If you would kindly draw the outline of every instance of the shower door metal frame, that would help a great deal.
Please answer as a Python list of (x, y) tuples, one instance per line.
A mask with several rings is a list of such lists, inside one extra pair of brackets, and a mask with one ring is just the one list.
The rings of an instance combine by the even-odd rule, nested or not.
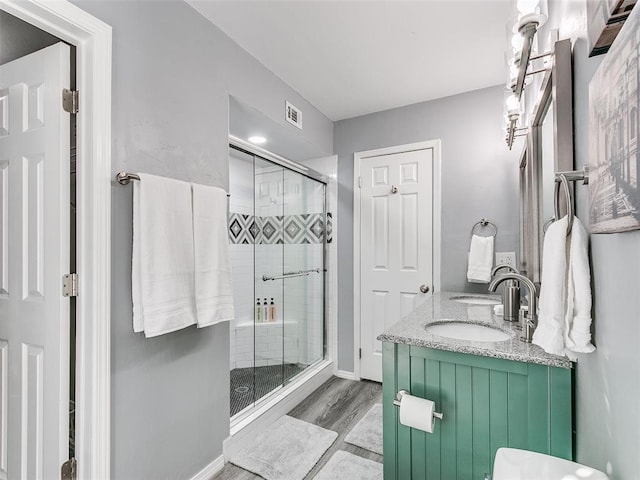
[(243, 151), (248, 154), (257, 156), (283, 167), (294, 171), (319, 182), (323, 183), (326, 187), (330, 180), (330, 178), (319, 172), (297, 162), (293, 161), (246, 141), (229, 134), (229, 145), (235, 149)]
[(229, 146), (244, 153), (262, 158), (288, 170), (293, 171), (318, 182), (322, 184), (324, 188), (324, 226), (323, 249), (323, 335), (322, 358), (307, 367), (321, 361), (326, 360), (328, 348), (328, 335), (327, 294), (327, 262), (328, 258), (327, 227), (327, 216), (329, 205), (327, 191), (330, 178), (323, 174), (315, 170), (262, 148), (233, 135), (229, 135)]

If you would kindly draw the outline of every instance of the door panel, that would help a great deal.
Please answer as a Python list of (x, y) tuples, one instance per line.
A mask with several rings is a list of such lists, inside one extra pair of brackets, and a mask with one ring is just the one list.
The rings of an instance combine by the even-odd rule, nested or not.
[[(371, 323), (373, 331), (384, 330), (387, 316), (389, 312), (390, 292), (386, 291), (380, 291), (374, 290), (370, 298), (367, 299), (372, 306)], [(367, 337), (368, 343), (363, 350), (375, 354), (381, 353), (381, 342), (378, 341), (372, 336)]]
[(24, 244), (22, 249), (23, 257), (23, 296), (24, 300), (40, 301), (44, 298), (43, 285), (43, 273), (44, 269), (43, 260), (44, 253), (43, 224), (44, 217), (43, 212), (44, 206), (43, 202), (44, 192), (44, 155), (40, 153), (35, 155), (24, 157), (22, 161), (22, 212), (23, 238)]
[(38, 479), (59, 477), (60, 464), (68, 458), (69, 438), (68, 416), (69, 404), (69, 300), (61, 295), (61, 276), (69, 270), (70, 249), (69, 196), (70, 185), (69, 162), (70, 118), (62, 109), (62, 88), (69, 88), (69, 47), (61, 43), (0, 66), (0, 224), (1, 261), (0, 290), (0, 403), (0, 478), (21, 478)]
[(387, 271), (389, 267), (389, 217), (388, 198), (386, 197), (373, 197), (373, 203), (372, 220), (373, 230), (374, 264), (373, 266), (374, 270), (383, 271)]
[(420, 297), (417, 293), (413, 292), (400, 292), (400, 316), (403, 317), (407, 315), (413, 311), (418, 305), (418, 301)]
[(360, 377), (381, 381), (381, 344), (376, 337), (392, 324), (417, 307), (428, 296), (418, 290), (422, 284), (431, 287), (433, 280), (432, 225), (433, 149), (415, 151), (367, 158), (361, 160), (361, 176), (360, 275), (361, 285), (360, 300), (361, 350)]
[(400, 236), (401, 254), (401, 267), (402, 271), (418, 271), (418, 235), (419, 231), (418, 226), (418, 194), (409, 194), (400, 196), (401, 204), (400, 208), (401, 222)]
[(0, 339), (0, 477), (6, 478), (7, 474), (7, 454), (8, 450), (7, 439), (8, 428), (7, 424), (8, 404), (8, 343)]
[(21, 462), (24, 478), (43, 478), (43, 445), (44, 417), (43, 406), (44, 389), (43, 366), (44, 348), (40, 346), (30, 345), (23, 343), (22, 346), (21, 411)]
[[(8, 296), (8, 284), (9, 270), (8, 257), (9, 247), (8, 243), (9, 201), (9, 186), (8, 182), (9, 174), (9, 163), (0, 158), (0, 223), (1, 232), (0, 237), (0, 298)], [(0, 135), (3, 133), (0, 128)]]

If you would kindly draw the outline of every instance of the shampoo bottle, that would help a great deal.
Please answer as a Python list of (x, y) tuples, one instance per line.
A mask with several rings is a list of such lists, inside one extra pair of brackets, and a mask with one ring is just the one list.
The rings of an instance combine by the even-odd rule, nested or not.
[(264, 298), (263, 307), (263, 317), (265, 322), (268, 322), (269, 320), (269, 309), (268, 305), (267, 300), (268, 299)]
[(255, 315), (255, 319), (256, 323), (258, 323), (262, 322), (262, 307), (260, 304), (259, 298), (256, 299)]
[(277, 320), (276, 309), (274, 301), (274, 298), (271, 298), (271, 300), (269, 310), (270, 315), (269, 316), (270, 321), (274, 322)]

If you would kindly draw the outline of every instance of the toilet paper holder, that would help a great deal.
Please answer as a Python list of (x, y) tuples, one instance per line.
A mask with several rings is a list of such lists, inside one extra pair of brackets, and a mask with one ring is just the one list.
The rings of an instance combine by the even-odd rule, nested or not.
[[(399, 407), (402, 399), (403, 395), (408, 394), (409, 394), (409, 392), (405, 390), (401, 390), (396, 393), (396, 398), (393, 402), (393, 405)], [(441, 420), (443, 419), (443, 413), (437, 412), (433, 412), (433, 417), (438, 419)]]

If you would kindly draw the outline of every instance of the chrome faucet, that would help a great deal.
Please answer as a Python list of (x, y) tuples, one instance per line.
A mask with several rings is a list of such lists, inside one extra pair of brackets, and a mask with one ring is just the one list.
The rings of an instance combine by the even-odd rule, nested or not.
[(522, 284), (526, 285), (529, 291), (528, 300), (528, 312), (524, 313), (522, 327), (523, 335), (521, 336), (521, 340), (527, 343), (531, 343), (533, 333), (537, 325), (537, 301), (536, 288), (533, 282), (523, 275), (516, 273), (507, 273), (498, 276), (493, 279), (488, 288), (490, 292), (495, 292), (499, 284), (507, 280), (517, 280)]
[(500, 264), (493, 268), (491, 272), (491, 276), (494, 277), (499, 270), (504, 269), (509, 269), (509, 271), (515, 273), (519, 273), (519, 271), (515, 268), (509, 265), (505, 264)]
[[(520, 296), (520, 290), (518, 281), (514, 280), (507, 280), (505, 283), (505, 287), (502, 294), (503, 312), (503, 320), (511, 322), (519, 322)], [(492, 268), (491, 277), (494, 278), (499, 271), (503, 269), (508, 269), (508, 272), (519, 273), (517, 269), (506, 264), (502, 264)]]

